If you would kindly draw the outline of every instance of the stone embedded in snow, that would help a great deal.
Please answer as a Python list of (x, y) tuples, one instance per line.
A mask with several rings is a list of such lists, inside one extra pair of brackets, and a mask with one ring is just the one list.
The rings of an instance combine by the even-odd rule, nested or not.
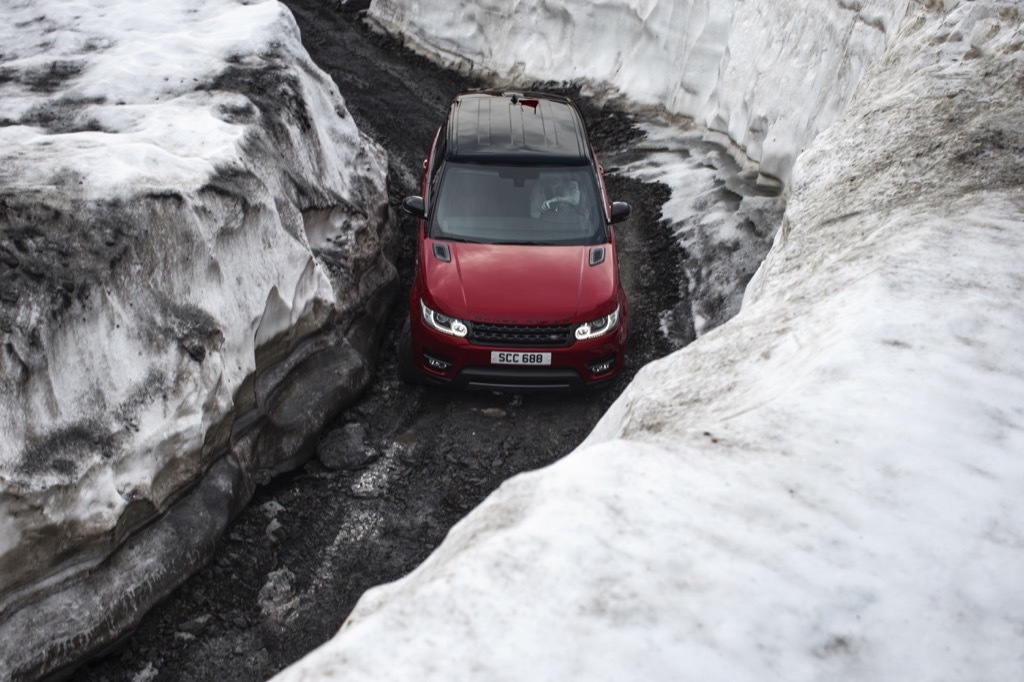
[[(844, 113), (802, 154), (794, 167), (785, 218), (769, 256), (750, 284), (741, 314), (685, 349), (644, 367), (580, 448), (547, 469), (512, 478), (452, 530), (442, 545), (409, 576), (366, 593), (335, 638), (275, 678), (279, 682), (327, 680), (780, 680), (1019, 680), (1024, 659), (1024, 456), (1024, 276), (1024, 122), (1024, 15), (1018, 2), (836, 3), (872, 30), (884, 29), (886, 46), (868, 63), (827, 21), (805, 33), (778, 31), (780, 19), (811, 3), (743, 2), (748, 18), (725, 44), (773, 45), (764, 69), (787, 67), (776, 55), (794, 56), (790, 69), (808, 82), (808, 93), (788, 93), (788, 118), (813, 117), (828, 81), (808, 65), (844, 65), (864, 74)], [(558, 18), (554, 4), (523, 1), (524, 12), (543, 6), (524, 58), (545, 59), (543, 45), (558, 46), (592, 15), (623, 16), (668, 5), (654, 0), (602, 0), (588, 13)], [(485, 36), (516, 28), (514, 19), (475, 4), (439, 34), (437, 52), (453, 55), (487, 40), (463, 28), (501, 19)], [(750, 102), (781, 102), (775, 93), (750, 92)], [(409, 17), (428, 16), (432, 9), (406, 2)], [(622, 41), (641, 38), (610, 22)], [(657, 45), (664, 34), (653, 24), (647, 34)]]
[(358, 132), (336, 87), (305, 54), (291, 13), (277, 2), (17, 2), (0, 7), (0, 471), (0, 679), (48, 675), (118, 637), (205, 560), (228, 521), (249, 498), (256, 484), (312, 455), (319, 427), (356, 395), (369, 378), (369, 363), (397, 277), (386, 252), (390, 244), (383, 151)]

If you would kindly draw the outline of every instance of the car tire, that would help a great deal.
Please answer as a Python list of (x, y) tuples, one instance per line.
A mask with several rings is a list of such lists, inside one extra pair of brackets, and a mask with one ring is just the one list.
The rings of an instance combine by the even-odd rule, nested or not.
[(403, 383), (410, 385), (417, 385), (423, 383), (420, 371), (416, 366), (413, 358), (411, 344), (411, 333), (409, 320), (407, 319), (400, 334), (396, 345), (397, 357), (397, 372), (399, 380)]

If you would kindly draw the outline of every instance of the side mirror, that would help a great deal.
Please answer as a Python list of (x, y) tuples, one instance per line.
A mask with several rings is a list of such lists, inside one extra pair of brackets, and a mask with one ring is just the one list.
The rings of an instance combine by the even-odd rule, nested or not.
[(610, 222), (613, 224), (625, 221), (631, 214), (631, 206), (625, 202), (612, 202), (611, 207), (611, 217)]
[(409, 196), (404, 199), (402, 203), (402, 207), (405, 212), (415, 217), (422, 219), (426, 217), (424, 199), (420, 196)]

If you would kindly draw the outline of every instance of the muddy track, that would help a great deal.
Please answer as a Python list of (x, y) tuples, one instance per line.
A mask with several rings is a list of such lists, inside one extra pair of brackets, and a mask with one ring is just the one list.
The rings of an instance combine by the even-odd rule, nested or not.
[[(323, 434), (315, 460), (259, 490), (251, 504), (234, 523), (212, 562), (147, 617), (138, 630), (103, 657), (78, 670), (76, 680), (264, 680), (334, 635), (364, 590), (409, 573), (442, 541), (449, 528), (509, 477), (547, 465), (572, 450), (587, 434), (638, 367), (670, 350), (659, 329), (659, 313), (677, 305), (680, 255), (674, 239), (658, 220), (668, 189), (608, 174), (609, 194), (634, 206), (633, 218), (618, 231), (622, 277), (630, 302), (630, 343), (624, 380), (610, 390), (578, 396), (470, 394), (400, 385), (395, 376), (394, 342), (402, 322), (412, 266), (413, 224), (396, 211), (401, 198), (414, 192), (420, 163), (449, 100), (457, 91), (480, 84), (436, 67), (362, 26), (356, 6), (307, 0), (288, 0), (302, 31), (304, 43), (316, 62), (333, 76), (360, 128), (380, 142), (390, 154), (390, 202), (398, 224), (395, 253), (402, 279), (402, 294), (392, 310), (374, 381), (359, 403), (344, 412)], [(580, 100), (599, 155), (623, 146), (636, 134), (625, 114)]]

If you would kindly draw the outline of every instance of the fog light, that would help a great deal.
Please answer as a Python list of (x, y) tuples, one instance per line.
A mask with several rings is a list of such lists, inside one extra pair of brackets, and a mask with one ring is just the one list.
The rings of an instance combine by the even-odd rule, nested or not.
[(424, 361), (428, 368), (440, 372), (446, 372), (452, 367), (452, 362), (433, 356), (426, 352), (423, 352)]
[(615, 356), (588, 363), (588, 367), (592, 374), (597, 375), (603, 374), (612, 370), (615, 364)]

